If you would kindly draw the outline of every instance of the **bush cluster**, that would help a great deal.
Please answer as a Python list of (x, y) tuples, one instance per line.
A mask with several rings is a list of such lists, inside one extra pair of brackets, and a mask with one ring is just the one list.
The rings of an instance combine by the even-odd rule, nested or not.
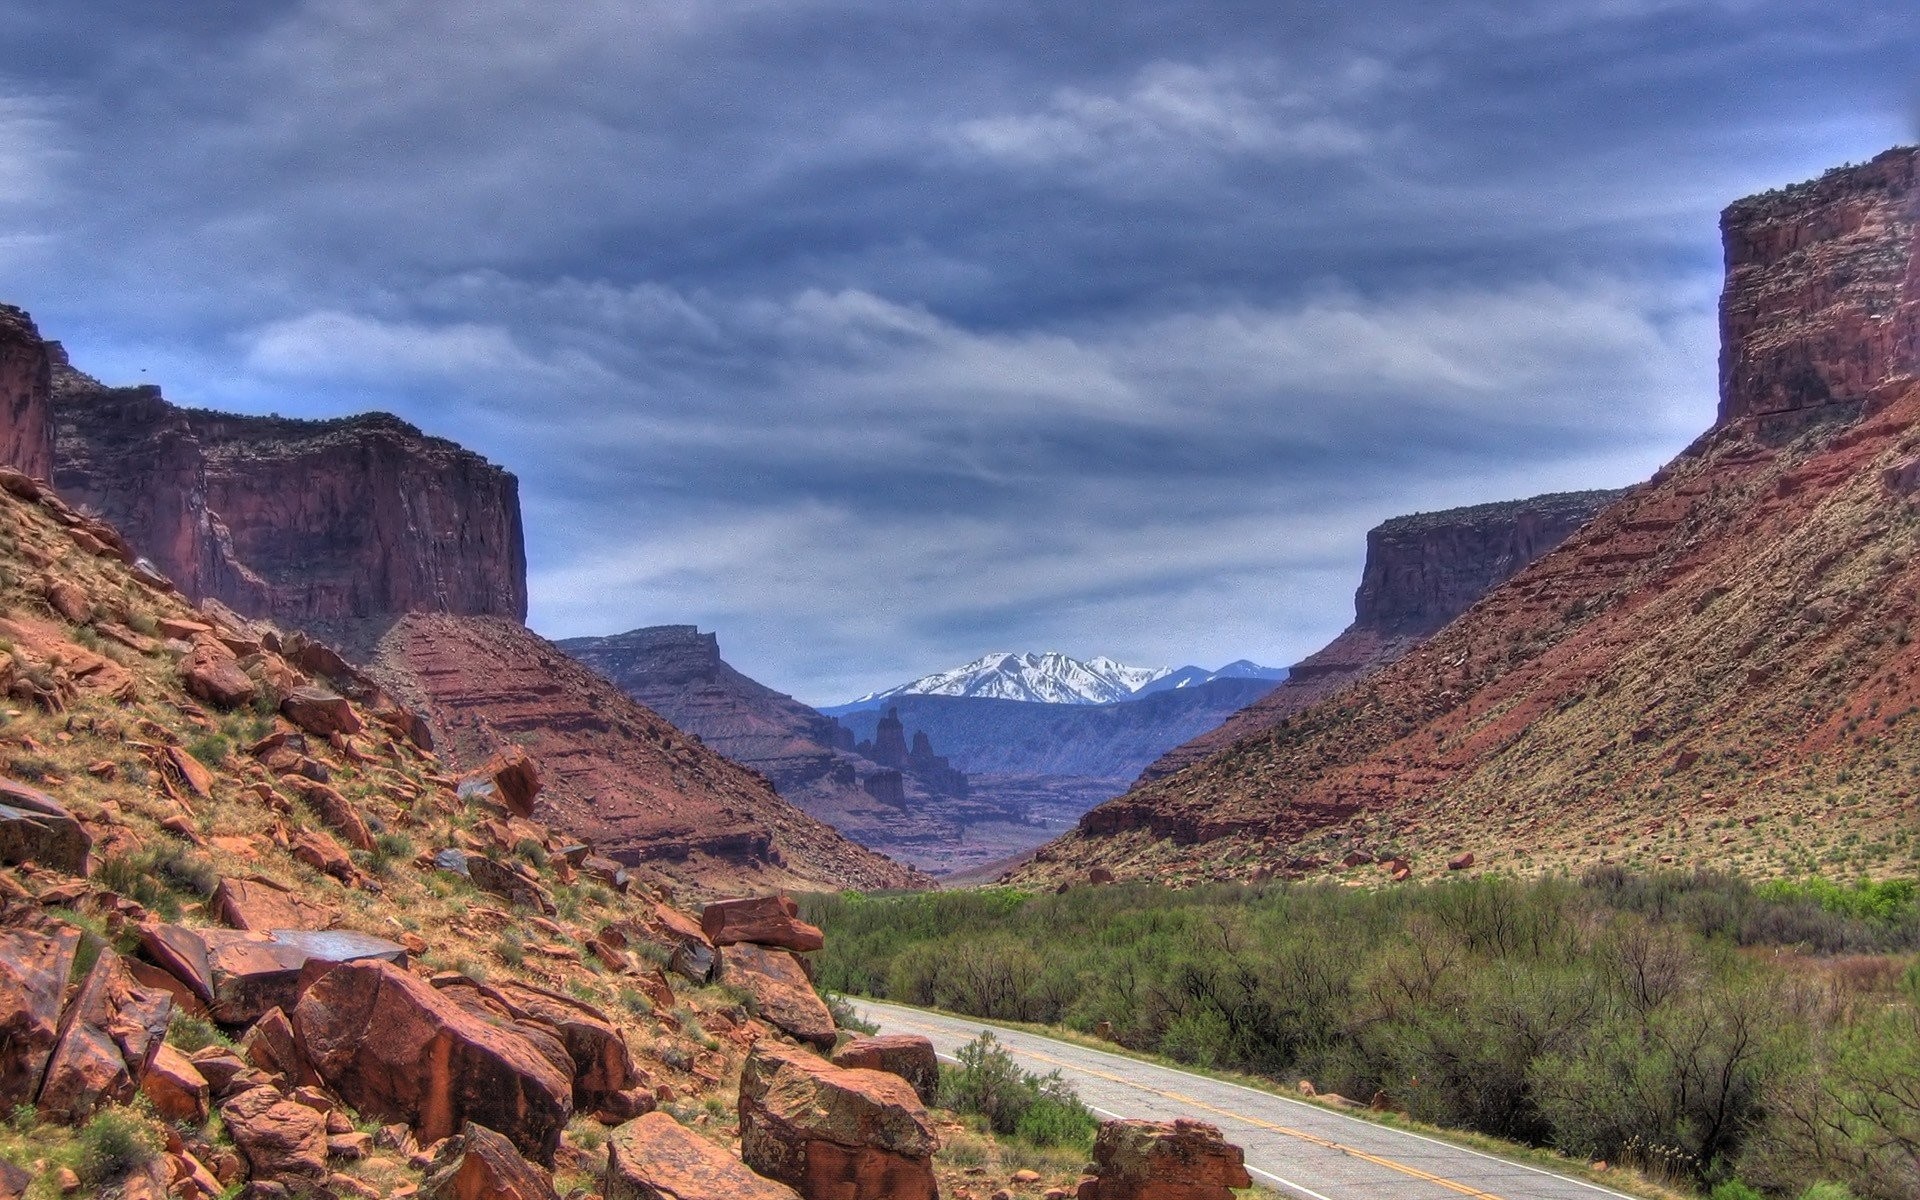
[(1808, 884), (1758, 888), (1721, 875), (1633, 876), (1605, 869), (1578, 880), (1477, 878), (1381, 892), (1326, 886), (1213, 887), (1177, 892), (1130, 885), (1034, 896), (1008, 889), (871, 898), (853, 894), (810, 899), (805, 915), (828, 932), (819, 972), (822, 987), (995, 1018), (1108, 1028), (1121, 1043), (1190, 1063), (1318, 1084), (1364, 1100), (1378, 1094), (1419, 1119), (1614, 1161), (1638, 1156), (1708, 1187), (1738, 1179), (1776, 1195), (1798, 1195), (1812, 1180), (1836, 1181), (1867, 1200), (1920, 1196), (1920, 1090), (1920, 970), (1891, 955), (1920, 945), (1920, 921), (1911, 887)]
[(940, 1104), (955, 1111), (980, 1116), (997, 1135), (1014, 1136), (1036, 1147), (1090, 1146), (1099, 1123), (1057, 1070), (1041, 1075), (1022, 1070), (991, 1033), (985, 1032), (957, 1052), (958, 1067), (941, 1067)]

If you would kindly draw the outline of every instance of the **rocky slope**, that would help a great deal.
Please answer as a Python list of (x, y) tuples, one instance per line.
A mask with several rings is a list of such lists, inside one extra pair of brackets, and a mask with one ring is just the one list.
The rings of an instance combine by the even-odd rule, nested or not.
[(1760, 872), (1915, 873), (1911, 830), (1920, 766), (1920, 651), (1910, 633), (1920, 598), (1920, 318), (1920, 150), (1896, 149), (1867, 164), (1734, 204), (1722, 218), (1729, 273), (1722, 301), (1721, 406), (1718, 424), (1655, 476), (1400, 661), (1205, 760), (1096, 809), (1024, 872), (1041, 880), (1105, 865), (1123, 875), (1239, 876), (1406, 854), (1415, 874), (1442, 866), (1536, 870), (1604, 861), (1689, 864)]
[(4, 415), (4, 437), (0, 437), (0, 464), (10, 465), (35, 479), (49, 479), (53, 472), (53, 446), (50, 361), (46, 348), (29, 316), (20, 308), (0, 304), (0, 415)]
[(1142, 783), (1165, 777), (1264, 730), (1400, 657), (1466, 610), (1485, 593), (1558, 545), (1600, 510), (1625, 493), (1617, 490), (1554, 494), (1394, 518), (1369, 531), (1362, 580), (1355, 597), (1355, 621), (1333, 641), (1289, 669), (1287, 678), (1246, 708), (1192, 740), (1178, 745), (1148, 765), (1138, 777)]
[(458, 762), (479, 762), (509, 746), (521, 746), (541, 764), (553, 823), (588, 838), (622, 862), (653, 864), (658, 871), (710, 893), (750, 886), (900, 887), (925, 882), (924, 877), (857, 844), (777, 795), (764, 776), (726, 760), (514, 620), (413, 613), (401, 619), (383, 636), (371, 658), (370, 674), (426, 715), (439, 745)]
[(191, 596), (217, 598), (241, 613), (301, 624), (423, 611), (525, 618), (525, 556), (515, 478), (477, 455), (381, 412), (323, 422), (231, 415), (174, 407), (153, 387), (111, 388), (71, 368), (55, 344), (52, 383), (58, 438), (54, 480), (63, 495), (117, 524), (133, 544)]
[(903, 1179), (918, 1191), (1073, 1184), (1069, 1166), (1036, 1182), (950, 1116), (925, 1107), (931, 1044), (851, 1040), (829, 1061), (813, 1054), (841, 1040), (804, 957), (823, 942), (785, 897), (766, 895), (707, 904), (697, 920), (675, 908), (668, 873), (648, 863), (629, 871), (527, 814), (541, 795), (537, 769), (516, 752), (463, 779), (447, 773), (407, 712), (381, 695), (347, 700), (300, 667), (302, 639), (213, 604), (191, 608), (165, 580), (135, 567), (120, 535), (13, 471), (0, 471), (0, 687), (12, 705), (0, 727), (0, 1104), (0, 1195), (201, 1199), (233, 1195), (557, 1200), (565, 1196), (726, 1196), (826, 1200), (834, 1186), (877, 1197)]

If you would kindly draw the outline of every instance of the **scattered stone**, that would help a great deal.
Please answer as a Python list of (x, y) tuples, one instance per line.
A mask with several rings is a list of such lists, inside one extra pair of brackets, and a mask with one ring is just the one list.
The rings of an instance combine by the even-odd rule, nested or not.
[(309, 734), (324, 737), (336, 732), (349, 735), (361, 732), (364, 724), (347, 699), (324, 688), (313, 686), (297, 688), (281, 702), (280, 710), (294, 725)]
[(1472, 852), (1466, 852), (1449, 859), (1447, 866), (1448, 870), (1453, 871), (1465, 870), (1470, 868), (1476, 863), (1476, 855)]
[(882, 1072), (840, 1069), (804, 1050), (762, 1040), (748, 1054), (739, 1086), (739, 1120), (742, 1160), (759, 1173), (789, 1184), (809, 1200), (935, 1200), (937, 1192), (930, 1159), (940, 1145), (923, 1105), (905, 1080)]
[(222, 879), (209, 903), (211, 913), (226, 925), (238, 930), (269, 931), (277, 929), (320, 929), (330, 924), (335, 915), (330, 909), (309, 901), (287, 886), (261, 876), (248, 876)]
[(46, 597), (51, 607), (70, 623), (80, 625), (89, 623), (93, 617), (93, 606), (87, 592), (71, 580), (55, 579), (47, 586)]
[(424, 982), (385, 961), (365, 960), (337, 966), (309, 987), (292, 1013), (294, 1028), (307, 1058), (330, 1088), (366, 1117), (406, 1121), (423, 1144), (451, 1135), (469, 1119), (507, 1135), (530, 1159), (550, 1165), (562, 1131), (572, 1112), (570, 1078), (524, 1038), (471, 1015)]
[(467, 875), (479, 889), (551, 916), (557, 914), (557, 907), (546, 889), (508, 865), (479, 855), (471, 855), (466, 858)]
[(224, 653), (202, 642), (179, 665), (184, 687), (188, 693), (219, 708), (232, 709), (252, 703), (258, 695), (258, 686), (238, 665), (230, 653)]
[(354, 850), (371, 851), (374, 847), (373, 837), (357, 809), (346, 797), (328, 784), (296, 775), (286, 777), (286, 782), (314, 812), (322, 822)]
[(294, 858), (339, 881), (350, 884), (354, 882), (358, 874), (347, 851), (332, 836), (321, 830), (307, 828), (298, 831), (291, 842), (290, 851)]
[(1108, 885), (1115, 882), (1115, 875), (1109, 868), (1095, 866), (1088, 871), (1088, 884), (1096, 886)]
[(706, 906), (702, 912), (700, 924), (705, 937), (715, 946), (722, 947), (738, 943), (751, 943), (801, 952), (820, 950), (825, 942), (820, 929), (798, 919), (798, 906), (789, 898), (782, 895), (720, 901)]
[(340, 963), (377, 959), (404, 965), (408, 958), (404, 946), (354, 931), (277, 930), (270, 933), (151, 924), (140, 928), (142, 952), (168, 970), (206, 1004), (216, 1021), (231, 1025), (250, 1025), (272, 1008), (291, 1009), (298, 998), (304, 969), (311, 962)]
[(183, 1121), (197, 1125), (203, 1123), (209, 1112), (210, 1087), (208, 1081), (192, 1061), (172, 1046), (163, 1043), (158, 1048), (141, 1080), (141, 1091), (163, 1119), (176, 1122)]
[(931, 1040), (919, 1035), (879, 1035), (854, 1038), (834, 1052), (831, 1059), (834, 1065), (848, 1069), (866, 1069), (882, 1071), (906, 1079), (924, 1105), (933, 1106), (938, 1087), (939, 1077), (938, 1061)]
[(618, 1128), (610, 1141), (602, 1192), (605, 1200), (798, 1200), (797, 1194), (786, 1185), (757, 1175), (739, 1160), (663, 1113), (651, 1113)]
[(1241, 1148), (1225, 1142), (1218, 1127), (1198, 1121), (1179, 1119), (1169, 1122), (1118, 1120), (1103, 1122), (1095, 1139), (1090, 1167), (1078, 1190), (1078, 1200), (1232, 1200), (1232, 1190), (1253, 1186)]
[(746, 990), (755, 999), (762, 1017), (790, 1036), (824, 1049), (832, 1047), (838, 1035), (830, 1011), (814, 989), (801, 963), (789, 952), (748, 943), (739, 943), (721, 947), (720, 981)]
[(522, 1158), (511, 1141), (489, 1128), (469, 1121), (441, 1147), (430, 1176), (423, 1182), (419, 1194), (423, 1200), (559, 1200), (549, 1181), (540, 1170)]
[(327, 1175), (327, 1140), (323, 1117), (312, 1109), (294, 1102), (272, 1087), (257, 1087), (236, 1094), (221, 1105), (219, 1115), (244, 1158), (254, 1179), (281, 1180), (286, 1179), (323, 1180)]
[(87, 874), (91, 839), (78, 820), (62, 805), (39, 790), (10, 779), (0, 778), (0, 864), (31, 863), (80, 877)]

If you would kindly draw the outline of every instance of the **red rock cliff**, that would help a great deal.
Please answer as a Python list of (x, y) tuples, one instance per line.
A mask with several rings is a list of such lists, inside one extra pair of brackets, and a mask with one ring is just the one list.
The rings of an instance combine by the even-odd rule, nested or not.
[(1402, 656), (1463, 612), (1490, 590), (1554, 548), (1624, 492), (1589, 491), (1543, 495), (1528, 499), (1392, 518), (1369, 532), (1361, 585), (1355, 594), (1355, 621), (1334, 641), (1290, 669), (1289, 678), (1256, 703), (1235, 714), (1219, 728), (1170, 750), (1141, 773), (1141, 782), (1162, 778), (1269, 727)]
[(54, 396), (59, 432), (55, 482), (65, 497), (94, 509), (121, 528), (135, 547), (194, 598), (215, 597), (243, 613), (300, 624), (428, 611), (525, 619), (525, 555), (515, 477), (471, 452), (381, 412), (323, 422), (228, 415), (175, 407), (153, 387), (109, 388), (71, 369), (56, 354)]
[(1870, 390), (1890, 376), (1911, 373), (1920, 358), (1920, 259), (1914, 248), (1920, 228), (1920, 150), (1902, 148), (1886, 152), (1865, 165), (1832, 170), (1819, 179), (1744, 199), (1726, 208), (1721, 221), (1727, 275), (1721, 303), (1720, 424), (1758, 417), (1765, 432), (1790, 431), (1816, 419), (1854, 419)]
[(50, 394), (50, 366), (48, 352), (28, 314), (18, 308), (0, 304), (0, 423), (0, 464), (9, 465), (37, 479), (49, 479), (53, 473), (53, 429)]
[(1178, 880), (1330, 870), (1390, 853), (1420, 874), (1459, 869), (1572, 872), (1592, 863), (1834, 876), (1902, 874), (1902, 861), (1884, 852), (1910, 830), (1920, 767), (1920, 564), (1912, 549), (1920, 508), (1920, 368), (1910, 304), (1920, 253), (1911, 232), (1920, 183), (1915, 150), (1895, 150), (1869, 164), (1733, 205), (1723, 221), (1729, 246), (1721, 420), (1671, 463), (1400, 660), (1168, 777), (1144, 785), (1088, 814), (1075, 832), (1043, 849), (1021, 877), (1036, 884), (1107, 864), (1118, 874)]

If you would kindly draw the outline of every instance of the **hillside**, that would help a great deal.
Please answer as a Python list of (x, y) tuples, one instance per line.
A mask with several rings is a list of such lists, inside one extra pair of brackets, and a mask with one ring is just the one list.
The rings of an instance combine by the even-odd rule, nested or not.
[(1369, 531), (1361, 583), (1355, 594), (1355, 620), (1332, 642), (1289, 669), (1286, 679), (1219, 725), (1169, 750), (1139, 773), (1142, 783), (1164, 777), (1273, 726), (1292, 714), (1335, 694), (1355, 680), (1398, 659), (1472, 605), (1482, 595), (1558, 545), (1605, 506), (1625, 494), (1616, 490), (1554, 494), (1393, 518)]
[(1913, 816), (1920, 762), (1920, 653), (1911, 636), (1920, 579), (1914, 556), (1920, 485), (1920, 153), (1906, 147), (1806, 183), (1734, 203), (1722, 217), (1728, 269), (1722, 301), (1721, 402), (1717, 425), (1655, 476), (1400, 661), (1266, 731), (1096, 809), (1019, 874), (1029, 882), (1083, 873), (1090, 865), (1170, 879), (1316, 871), (1346, 859), (1405, 854), (1418, 874), (1461, 866), (1532, 871), (1600, 862), (1694, 865), (1756, 872), (1909, 873), (1916, 869)]
[(705, 895), (758, 887), (902, 887), (926, 882), (925, 877), (860, 845), (781, 798), (764, 777), (717, 754), (517, 622), (502, 619), (417, 613), (400, 618), (383, 636), (369, 663), (369, 674), (425, 715), (445, 752), (458, 761), (478, 762), (507, 747), (521, 746), (541, 764), (554, 824), (593, 840), (620, 861), (646, 864)]

